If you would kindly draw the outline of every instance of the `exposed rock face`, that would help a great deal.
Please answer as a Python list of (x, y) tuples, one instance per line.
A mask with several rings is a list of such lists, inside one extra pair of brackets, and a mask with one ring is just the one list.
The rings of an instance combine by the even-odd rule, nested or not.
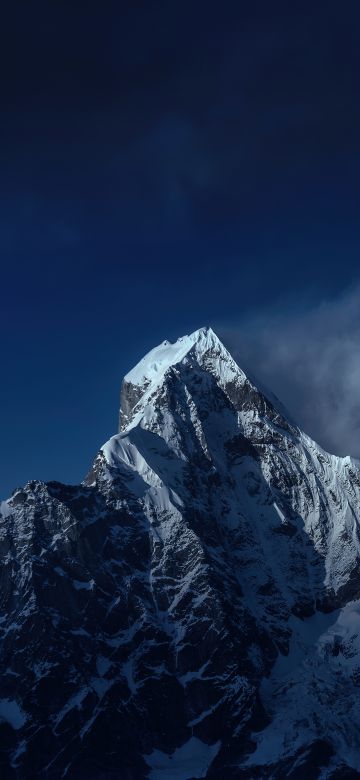
[(83, 485), (73, 487), (32, 481), (1, 505), (0, 778), (115, 778), (119, 780), (175, 780), (248, 778), (360, 778), (360, 715), (358, 689), (360, 682), (360, 574), (359, 564), (360, 472), (357, 461), (328, 455), (289, 421), (279, 402), (254, 387), (210, 329), (203, 329), (171, 345), (164, 341), (124, 378), (120, 432), (104, 445)]

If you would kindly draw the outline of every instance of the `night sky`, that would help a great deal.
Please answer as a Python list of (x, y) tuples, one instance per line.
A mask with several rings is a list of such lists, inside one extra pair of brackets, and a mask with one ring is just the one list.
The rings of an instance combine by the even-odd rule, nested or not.
[(116, 431), (119, 389), (123, 374), (153, 345), (209, 324), (229, 341), (243, 365), (269, 383), (308, 431), (335, 452), (360, 455), (360, 268), (359, 193), (360, 169), (360, 5), (355, 2), (211, 2), (177, 0), (162, 2), (15, 2), (2, 9), (1, 46), (0, 198), (1, 314), (0, 495), (5, 498), (12, 489), (32, 478), (77, 482), (83, 478), (100, 445)]

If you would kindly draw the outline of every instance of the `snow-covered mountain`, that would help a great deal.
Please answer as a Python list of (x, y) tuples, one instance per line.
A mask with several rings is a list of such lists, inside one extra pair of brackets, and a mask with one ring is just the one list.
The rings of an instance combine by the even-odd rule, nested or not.
[(43, 778), (141, 780), (236, 780), (296, 778), (330, 780), (360, 777), (360, 540), (360, 463), (327, 454), (291, 421), (279, 401), (250, 382), (212, 330), (206, 327), (171, 344), (164, 342), (152, 351), (125, 377), (122, 388), (119, 432), (102, 447), (87, 478), (78, 486), (32, 481), (1, 504), (0, 655), (0, 778)]

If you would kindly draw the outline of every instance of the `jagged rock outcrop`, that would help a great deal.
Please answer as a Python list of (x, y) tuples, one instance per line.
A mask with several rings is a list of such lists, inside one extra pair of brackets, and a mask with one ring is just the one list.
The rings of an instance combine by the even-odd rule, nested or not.
[(1, 505), (0, 530), (1, 577), (0, 582), (0, 768), (0, 778), (69, 778), (136, 780), (292, 778), (360, 778), (359, 702), (360, 660), (360, 571), (359, 567), (360, 471), (357, 461), (329, 455), (298, 429), (275, 398), (258, 389), (240, 369), (211, 329), (203, 329), (172, 344), (165, 342), (150, 353), (124, 379), (119, 433), (102, 447), (87, 478), (80, 487), (32, 481)]

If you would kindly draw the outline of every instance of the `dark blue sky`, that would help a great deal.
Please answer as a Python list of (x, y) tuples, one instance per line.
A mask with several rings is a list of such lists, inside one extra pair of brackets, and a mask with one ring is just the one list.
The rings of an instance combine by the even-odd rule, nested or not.
[(80, 481), (100, 445), (116, 431), (119, 388), (122, 375), (153, 345), (211, 323), (219, 332), (234, 327), (265, 311), (306, 311), (326, 300), (335, 300), (359, 284), (360, 64), (360, 10), (357, 3), (319, 2), (159, 2), (15, 2), (3, 13), (1, 39), (0, 251), (1, 255), (1, 445), (0, 496), (31, 478)]

